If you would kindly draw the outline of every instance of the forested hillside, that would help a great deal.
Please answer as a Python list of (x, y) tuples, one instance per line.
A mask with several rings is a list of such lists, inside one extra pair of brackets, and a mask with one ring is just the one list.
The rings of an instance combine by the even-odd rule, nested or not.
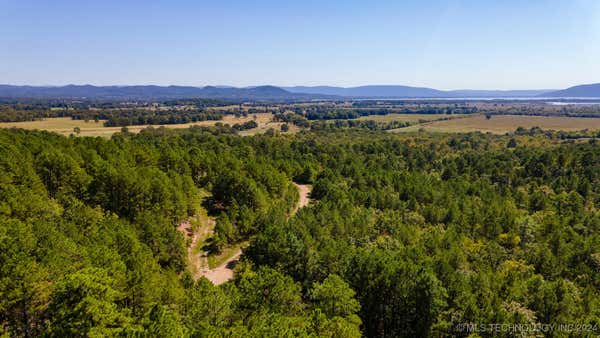
[[(469, 336), (460, 328), (463, 323), (600, 324), (600, 148), (594, 142), (576, 143), (542, 135), (509, 137), (478, 134), (444, 136), (429, 134), (396, 135), (352, 129), (279, 135), (275, 132), (249, 137), (221, 133), (218, 128), (192, 128), (185, 130), (146, 129), (138, 134), (118, 133), (111, 138), (65, 137), (45, 132), (0, 129), (0, 331), (9, 336), (182, 336), (285, 337), (308, 336), (343, 337), (414, 337)], [(216, 287), (204, 278), (195, 282), (186, 268), (185, 242), (175, 225), (195, 213), (204, 204), (217, 218), (213, 242), (216, 248), (250, 239), (250, 245), (236, 271), (235, 280)], [(310, 204), (289, 217), (299, 196), (293, 182), (313, 185)], [(210, 191), (211, 199), (201, 200), (200, 190)], [(499, 336), (498, 332), (482, 332), (482, 336)], [(582, 332), (560, 332), (578, 338)]]

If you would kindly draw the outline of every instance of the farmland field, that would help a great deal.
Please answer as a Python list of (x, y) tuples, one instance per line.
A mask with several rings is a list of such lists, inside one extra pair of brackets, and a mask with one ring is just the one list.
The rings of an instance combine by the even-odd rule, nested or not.
[(446, 118), (454, 118), (466, 116), (463, 114), (388, 114), (386, 115), (377, 115), (363, 116), (357, 119), (360, 120), (369, 120), (385, 122), (394, 121), (398, 121), (414, 123), (424, 120), (430, 121), (435, 120)]
[(528, 129), (534, 127), (539, 127), (545, 130), (551, 130), (574, 131), (587, 129), (590, 130), (600, 130), (600, 118), (562, 117), (534, 116), (508, 115), (496, 115), (488, 119), (483, 115), (474, 115), (476, 116), (463, 118), (441, 121), (436, 121), (412, 126), (407, 128), (395, 129), (394, 132), (404, 132), (415, 131), (421, 129), (432, 132), (460, 133), (477, 131), (498, 134), (502, 134), (515, 131), (519, 126)]
[[(74, 120), (68, 117), (61, 117), (57, 118), (49, 118), (40, 120), (23, 122), (6, 122), (0, 123), (0, 128), (19, 128), (33, 130), (45, 130), (65, 135), (69, 135), (74, 133), (74, 128), (79, 127), (81, 131), (80, 136), (103, 136), (108, 137), (117, 132), (121, 131), (121, 127), (103, 127), (103, 120), (96, 122), (92, 121)], [(227, 115), (221, 120), (213, 120), (182, 124), (168, 124), (163, 126), (170, 129), (184, 129), (193, 126), (212, 126), (219, 122), (232, 125), (238, 123), (243, 123), (253, 120), (255, 114), (258, 127), (253, 130), (246, 131), (241, 134), (253, 134), (266, 131), (270, 128), (279, 129), (282, 123), (272, 122), (272, 114), (268, 113), (259, 113), (242, 117), (236, 117), (232, 115)], [(150, 127), (150, 125), (136, 125), (126, 127), (131, 132), (136, 133), (143, 129)], [(160, 127), (160, 125), (152, 125), (152, 127)]]

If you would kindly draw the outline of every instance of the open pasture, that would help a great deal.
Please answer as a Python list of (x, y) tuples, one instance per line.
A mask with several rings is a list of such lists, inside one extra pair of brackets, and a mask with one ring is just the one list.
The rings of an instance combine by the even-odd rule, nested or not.
[[(74, 134), (74, 127), (80, 127), (80, 136), (102, 136), (109, 137), (116, 132), (120, 132), (122, 127), (104, 127), (102, 120), (96, 122), (92, 120), (86, 122), (82, 120), (74, 120), (68, 117), (62, 117), (60, 118), (49, 118), (40, 120), (23, 122), (12, 122), (0, 123), (0, 128), (19, 128), (33, 130), (45, 130), (65, 135)], [(245, 117), (236, 117), (233, 115), (227, 115), (221, 120), (217, 120), (203, 121), (185, 124), (147, 125), (136, 125), (127, 127), (130, 132), (136, 133), (143, 129), (150, 127), (156, 128), (162, 126), (166, 128), (177, 129), (188, 128), (195, 125), (202, 126), (212, 126), (219, 122), (232, 125), (238, 123), (244, 123), (255, 119), (259, 126), (257, 131), (253, 130), (244, 131), (248, 134), (264, 131), (271, 127), (279, 131), (281, 123), (276, 123), (272, 122), (272, 114), (268, 113), (258, 113), (249, 115)]]
[(463, 114), (395, 114), (380, 115), (376, 115), (362, 116), (356, 120), (370, 120), (380, 122), (384, 122), (399, 121), (404, 122), (417, 123), (424, 120), (427, 121), (431, 121), (446, 118), (456, 118), (466, 116)]
[(394, 132), (403, 132), (416, 131), (420, 129), (432, 132), (461, 133), (481, 131), (497, 134), (504, 134), (510, 132), (514, 132), (519, 126), (528, 129), (535, 127), (539, 127), (544, 130), (568, 131), (589, 130), (600, 130), (600, 118), (564, 117), (533, 116), (509, 115), (495, 115), (488, 119), (483, 115), (478, 114), (472, 117), (468, 117), (449, 120), (431, 122), (412, 126), (407, 128), (395, 129)]

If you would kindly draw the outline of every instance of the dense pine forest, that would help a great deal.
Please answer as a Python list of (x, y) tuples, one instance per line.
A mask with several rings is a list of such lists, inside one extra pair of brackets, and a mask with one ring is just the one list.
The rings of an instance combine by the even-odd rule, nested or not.
[[(110, 138), (68, 137), (42, 131), (0, 130), (0, 333), (9, 336), (270, 337), (467, 337), (473, 333), (463, 329), (466, 323), (585, 324), (587, 331), (540, 332), (545, 335), (579, 337), (600, 332), (600, 147), (591, 140), (563, 140), (545, 134), (502, 136), (477, 133), (448, 135), (421, 133), (397, 135), (349, 127), (342, 129), (302, 131), (294, 135), (268, 134), (244, 137), (207, 127), (184, 130), (148, 129), (139, 133), (119, 132)], [(195, 281), (186, 268), (186, 243), (176, 225), (196, 213), (199, 208), (207, 208), (216, 218), (214, 250), (244, 241), (249, 242), (233, 280), (217, 287), (204, 278)], [(293, 215), (291, 211), (299, 197), (293, 183), (312, 184), (311, 203)], [(482, 337), (513, 336), (514, 332), (477, 332)]]

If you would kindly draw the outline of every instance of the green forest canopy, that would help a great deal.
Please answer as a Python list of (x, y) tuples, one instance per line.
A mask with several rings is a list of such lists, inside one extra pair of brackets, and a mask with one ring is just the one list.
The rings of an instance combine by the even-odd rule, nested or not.
[[(468, 336), (455, 328), (462, 323), (588, 324), (598, 326), (600, 319), (600, 150), (595, 143), (560, 142), (542, 135), (509, 137), (478, 134), (452, 135), (411, 134), (399, 135), (349, 129), (242, 137), (204, 128), (185, 130), (148, 129), (138, 134), (116, 133), (111, 139), (66, 137), (46, 132), (0, 129), (0, 330), (11, 336), (254, 336), (289, 337), (304, 336), (353, 337), (361, 336), (410, 337)], [(200, 188), (211, 193), (210, 203), (218, 214), (215, 238), (223, 245), (252, 240), (233, 281), (218, 287), (203, 279), (195, 282), (185, 270), (185, 244), (175, 225), (195, 213), (202, 202), (198, 197)], [(288, 219), (298, 195), (291, 182), (312, 184), (311, 204)]]

